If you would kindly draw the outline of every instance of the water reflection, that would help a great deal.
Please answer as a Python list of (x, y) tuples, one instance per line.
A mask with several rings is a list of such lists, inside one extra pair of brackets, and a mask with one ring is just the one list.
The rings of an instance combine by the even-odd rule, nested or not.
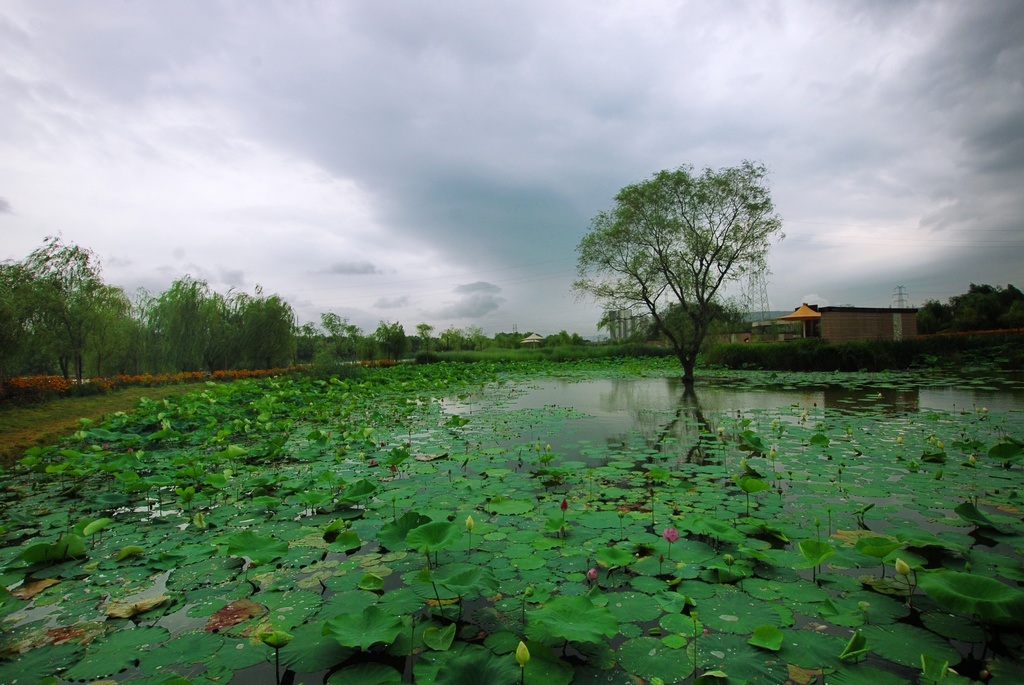
[(728, 418), (731, 432), (744, 415), (754, 410), (784, 422), (823, 419), (825, 410), (877, 416), (934, 411), (956, 412), (981, 410), (982, 406), (995, 411), (1024, 411), (1024, 392), (1019, 385), (1002, 388), (961, 385), (923, 387), (911, 384), (847, 387), (836, 385), (805, 388), (790, 386), (756, 386), (728, 380), (708, 381), (688, 389), (678, 377), (659, 378), (543, 379), (518, 389), (504, 404), (509, 410), (571, 407), (590, 418), (571, 421), (562, 432), (549, 438), (567, 441), (575, 439), (660, 453), (670, 453), (683, 461), (703, 463), (719, 444), (718, 426)]

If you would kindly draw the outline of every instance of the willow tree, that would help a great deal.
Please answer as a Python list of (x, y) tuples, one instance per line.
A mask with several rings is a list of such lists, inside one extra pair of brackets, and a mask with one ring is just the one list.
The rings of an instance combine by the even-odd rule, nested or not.
[(40, 333), (41, 343), (55, 352), (65, 378), (69, 378), (72, 368), (77, 382), (82, 383), (84, 351), (95, 321), (103, 284), (101, 279), (99, 260), (93, 251), (73, 244), (64, 244), (59, 237), (50, 236), (26, 258), (24, 264), (33, 284), (32, 298), (34, 313), (32, 327)]
[(781, 221), (775, 211), (767, 182), (767, 170), (763, 164), (745, 161), (741, 165), (714, 170), (709, 168), (698, 174), (689, 166), (659, 172), (651, 178), (619, 190), (612, 208), (595, 216), (588, 232), (578, 244), (578, 278), (573, 287), (579, 293), (593, 296), (608, 309), (639, 309), (649, 314), (657, 330), (668, 341), (683, 367), (683, 382), (692, 385), (698, 351), (716, 315), (720, 312), (724, 285), (767, 270), (767, 257), (773, 237), (781, 237)]

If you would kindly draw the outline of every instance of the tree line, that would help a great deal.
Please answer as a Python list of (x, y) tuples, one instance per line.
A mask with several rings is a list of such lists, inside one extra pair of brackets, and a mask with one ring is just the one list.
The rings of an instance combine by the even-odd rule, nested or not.
[[(132, 293), (104, 282), (100, 260), (92, 250), (64, 242), (58, 237), (49, 237), (22, 261), (0, 261), (0, 389), (6, 377), (33, 375), (58, 375), (81, 382), (82, 378), (184, 372), (281, 368), (292, 364), (329, 363), (385, 358), (396, 360), (411, 352), (481, 350), (491, 346), (518, 347), (525, 334), (499, 333), (490, 339), (479, 327), (447, 328), (434, 336), (435, 328), (427, 323), (418, 324), (415, 335), (407, 335), (401, 323), (381, 321), (376, 330), (368, 333), (333, 312), (322, 313), (319, 323), (298, 324), (294, 309), (279, 294), (264, 295), (258, 285), (252, 294), (234, 291), (219, 294), (203, 280), (187, 276), (173, 282), (166, 291), (155, 295), (142, 288)], [(548, 339), (547, 344), (586, 344), (580, 336), (562, 331)]]
[(932, 299), (925, 302), (917, 312), (917, 326), (919, 334), (926, 334), (1024, 328), (1024, 293), (1012, 285), (1005, 286), (978, 285), (971, 283), (967, 292), (950, 298), (947, 303)]

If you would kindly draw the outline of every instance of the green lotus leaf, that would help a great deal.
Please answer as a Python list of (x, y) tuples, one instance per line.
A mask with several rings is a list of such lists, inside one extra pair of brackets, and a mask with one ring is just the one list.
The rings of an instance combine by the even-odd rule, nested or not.
[(964, 502), (953, 509), (957, 514), (966, 521), (982, 528), (999, 531), (1002, 528), (994, 522), (979, 510), (971, 502)]
[(912, 685), (910, 681), (890, 671), (867, 665), (862, 662), (846, 664), (843, 668), (828, 676), (828, 685)]
[(261, 565), (269, 563), (286, 555), (289, 548), (288, 543), (269, 536), (261, 536), (251, 531), (243, 531), (227, 538), (226, 554), (229, 556), (246, 557), (255, 565)]
[(347, 485), (339, 497), (339, 501), (350, 503), (357, 503), (362, 501), (373, 495), (378, 489), (376, 485), (365, 479), (360, 479)]
[(858, 540), (856, 544), (856, 549), (863, 554), (876, 558), (881, 559), (902, 546), (903, 543), (887, 537), (875, 536), (873, 537), (865, 537)]
[(776, 627), (771, 625), (761, 625), (755, 629), (750, 639), (748, 639), (748, 644), (772, 651), (777, 651), (781, 649), (783, 638), (783, 632)]
[(975, 574), (949, 571), (918, 574), (918, 586), (934, 600), (954, 612), (977, 615), (983, 620), (1003, 624), (1024, 625), (1024, 592), (994, 579)]
[(625, 567), (637, 560), (634, 555), (627, 551), (616, 547), (602, 547), (596, 554), (597, 560), (605, 566), (611, 568)]
[(428, 553), (448, 548), (462, 537), (462, 528), (449, 521), (433, 521), (412, 529), (406, 536), (406, 543), (412, 548), (421, 553)]
[(868, 653), (869, 649), (867, 640), (860, 630), (856, 630), (839, 656), (839, 660), (844, 661), (850, 659), (856, 660)]
[(324, 685), (401, 685), (403, 682), (401, 673), (392, 667), (377, 663), (359, 663), (341, 669), (330, 676)]
[(534, 501), (522, 499), (512, 499), (503, 495), (498, 495), (491, 498), (488, 502), (487, 509), (490, 513), (506, 515), (520, 515), (532, 511), (535, 507)]
[(500, 584), (490, 569), (476, 565), (460, 563), (461, 564), (448, 564), (434, 571), (433, 576), (435, 583), (462, 597), (472, 593), (487, 594), (494, 594), (498, 589)]
[(427, 647), (436, 651), (445, 651), (450, 648), (454, 638), (457, 624), (453, 623), (443, 628), (432, 626), (426, 628), (423, 633), (423, 640)]
[(356, 532), (350, 530), (341, 533), (336, 537), (334, 541), (329, 544), (332, 551), (338, 551), (350, 554), (359, 549), (363, 544)]
[(826, 559), (836, 554), (833, 546), (826, 542), (814, 540), (803, 540), (798, 543), (798, 548), (806, 563), (806, 568), (816, 567)]
[(407, 534), (413, 529), (430, 522), (430, 518), (413, 511), (408, 511), (396, 520), (387, 523), (382, 526), (377, 537), (379, 544), (389, 550), (396, 551), (404, 550), (409, 548), (406, 539)]
[(989, 449), (988, 455), (994, 458), (1005, 462), (1017, 460), (1024, 454), (1024, 445), (1012, 439), (1008, 438), (1006, 441), (1000, 442)]
[(82, 659), (74, 666), (61, 674), (64, 679), (90, 681), (107, 677), (136, 664), (140, 655), (148, 650), (157, 648), (168, 639), (169, 632), (161, 627), (143, 627), (130, 630), (121, 630), (113, 633), (106, 638), (91, 643)]
[(81, 522), (75, 526), (75, 532), (84, 537), (92, 536), (114, 521), (112, 518), (101, 518), (93, 520)]
[(659, 676), (665, 682), (681, 682), (693, 672), (694, 666), (686, 651), (680, 648), (673, 649), (667, 646), (659, 639), (652, 637), (638, 637), (624, 641), (616, 651), (617, 662), (627, 671), (647, 679)]
[(435, 685), (465, 685), (469, 683), (486, 683), (496, 685), (513, 685), (520, 682), (520, 670), (513, 657), (509, 656), (501, 657), (495, 655), (488, 650), (481, 648), (468, 651), (445, 661), (434, 681)]
[(370, 606), (358, 614), (341, 614), (326, 622), (323, 631), (325, 635), (331, 635), (343, 646), (367, 650), (377, 642), (392, 643), (401, 631), (403, 626), (401, 619), (386, 612), (375, 606)]
[(949, 641), (926, 630), (904, 623), (895, 623), (887, 625), (865, 625), (859, 629), (870, 643), (872, 653), (883, 657), (895, 663), (914, 668), (920, 667), (920, 654), (928, 654), (936, 658), (953, 662), (959, 661), (961, 657), (958, 651)]
[[(540, 639), (545, 634), (574, 642), (600, 642), (603, 637), (613, 637), (618, 631), (619, 623), (607, 608), (596, 606), (587, 596), (559, 596), (552, 599), (540, 609), (527, 613), (528, 618), (527, 633), (532, 638), (535, 633)], [(537, 623), (542, 627), (542, 631), (536, 631)]]
[(324, 624), (319, 621), (298, 626), (294, 631), (295, 638), (279, 651), (281, 665), (297, 673), (309, 673), (329, 669), (342, 663), (355, 653), (352, 648), (342, 646), (333, 636), (324, 634)]
[(27, 563), (58, 562), (70, 559), (79, 559), (88, 556), (83, 538), (75, 534), (67, 534), (54, 543), (39, 543), (26, 548), (22, 553), (22, 557)]
[(751, 494), (763, 491), (772, 487), (769, 483), (753, 476), (738, 476), (733, 479), (740, 489), (747, 494)]

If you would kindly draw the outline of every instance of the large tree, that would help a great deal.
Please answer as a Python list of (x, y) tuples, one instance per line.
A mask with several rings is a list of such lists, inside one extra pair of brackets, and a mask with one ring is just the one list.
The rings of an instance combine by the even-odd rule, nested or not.
[(766, 258), (773, 238), (781, 235), (781, 221), (775, 211), (767, 182), (767, 170), (763, 164), (745, 161), (741, 165), (714, 170), (709, 168), (697, 175), (690, 166), (662, 171), (642, 182), (626, 186), (616, 195), (614, 207), (595, 216), (589, 230), (577, 246), (579, 279), (573, 284), (576, 292), (593, 296), (610, 309), (639, 309), (649, 313), (657, 330), (667, 339), (683, 367), (683, 382), (692, 385), (697, 353), (718, 311), (724, 285), (767, 270)]
[(103, 286), (98, 259), (93, 251), (73, 244), (64, 245), (60, 237), (46, 237), (43, 245), (32, 252), (25, 261), (25, 267), (31, 276), (33, 285), (34, 328), (42, 335), (44, 343), (55, 352), (65, 378), (73, 371), (78, 382), (82, 382), (85, 348), (95, 323)]

